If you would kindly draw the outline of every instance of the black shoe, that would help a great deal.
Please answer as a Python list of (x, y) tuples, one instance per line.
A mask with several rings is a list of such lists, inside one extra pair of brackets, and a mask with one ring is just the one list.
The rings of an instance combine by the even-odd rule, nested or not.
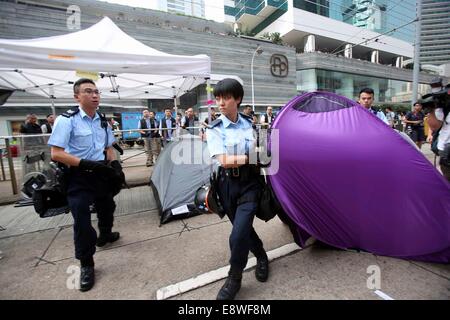
[(217, 296), (216, 300), (233, 300), (240, 289), (241, 287), (241, 278), (233, 278), (229, 276), (226, 281), (225, 283), (220, 290)]
[(262, 282), (266, 282), (268, 278), (269, 274), (269, 262), (267, 256), (266, 257), (257, 259), (256, 267), (255, 272), (255, 276), (258, 281)]
[(89, 266), (85, 267), (81, 267), (80, 282), (80, 288), (79, 290), (83, 292), (90, 290), (94, 285), (95, 281), (95, 276), (94, 267), (92, 266)]
[(120, 237), (120, 233), (118, 232), (110, 232), (112, 233), (104, 234), (100, 233), (100, 235), (97, 240), (96, 244), (98, 247), (102, 247), (108, 243), (108, 242), (111, 243), (117, 241)]

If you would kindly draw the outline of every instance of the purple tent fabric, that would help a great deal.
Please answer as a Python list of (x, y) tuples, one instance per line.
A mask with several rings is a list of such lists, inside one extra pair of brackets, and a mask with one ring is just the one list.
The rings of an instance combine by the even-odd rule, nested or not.
[(318, 240), (339, 248), (359, 248), (375, 254), (416, 260), (450, 263), (450, 184), (416, 148), (374, 115), (352, 100), (328, 92), (313, 92), (296, 97), (285, 106), (271, 127), (279, 130), (279, 171), (269, 177), (275, 193), (289, 219), (295, 224), (294, 237), (301, 247), (312, 234)]

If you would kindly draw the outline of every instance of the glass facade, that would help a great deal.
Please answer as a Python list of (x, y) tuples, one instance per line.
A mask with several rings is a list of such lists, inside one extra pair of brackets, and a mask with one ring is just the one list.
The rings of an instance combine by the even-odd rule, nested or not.
[[(384, 33), (399, 27), (415, 19), (415, 0), (392, 1), (386, 0), (293, 0), (294, 7), (337, 20), (362, 28), (371, 30), (380, 33)], [(387, 34), (393, 37), (413, 44), (415, 30), (414, 23)]]
[[(351, 99), (356, 100), (360, 90), (366, 87), (372, 88), (375, 92), (375, 100), (377, 103), (396, 104), (409, 103), (412, 95), (412, 82), (380, 78), (353, 74), (341, 72), (318, 69), (297, 70), (297, 91), (300, 93), (315, 91), (327, 91), (339, 94)], [(423, 84), (419, 84), (418, 94), (422, 95), (430, 92), (430, 85)]]
[(224, 10), (226, 15), (234, 16), (237, 21), (243, 14), (258, 15), (266, 6), (270, 6), (276, 8), (286, 11), (287, 9), (287, 0), (233, 0), (234, 6), (229, 6), (225, 5)]

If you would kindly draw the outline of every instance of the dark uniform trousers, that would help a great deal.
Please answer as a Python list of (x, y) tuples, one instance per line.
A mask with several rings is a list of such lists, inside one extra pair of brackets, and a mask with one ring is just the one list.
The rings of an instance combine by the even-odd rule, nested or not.
[(74, 232), (75, 254), (76, 259), (83, 260), (93, 256), (96, 250), (96, 246), (97, 234), (91, 223), (91, 213), (90, 206), (94, 203), (97, 214), (98, 220), (98, 227), (101, 233), (108, 233), (112, 230), (114, 217), (113, 214), (116, 206), (108, 182), (105, 178), (95, 173), (80, 170), (77, 168), (71, 168), (69, 176), (67, 198), (74, 220)]
[[(221, 169), (219, 174), (218, 191), (219, 197), (226, 213), (233, 225), (229, 241), (231, 252), (230, 265), (232, 270), (242, 271), (247, 265), (249, 250), (257, 257), (264, 257), (265, 253), (262, 242), (252, 226), (255, 215), (258, 209), (257, 197), (260, 191), (260, 185), (255, 177), (248, 177), (242, 180), (242, 176), (238, 177), (234, 177), (230, 174), (226, 174), (225, 170)], [(238, 205), (239, 198), (245, 195), (247, 199), (255, 199), (252, 201), (247, 201)]]

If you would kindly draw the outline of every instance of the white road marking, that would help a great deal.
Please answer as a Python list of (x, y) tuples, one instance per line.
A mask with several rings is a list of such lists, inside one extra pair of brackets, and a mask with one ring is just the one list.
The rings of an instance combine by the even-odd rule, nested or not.
[(385, 300), (396, 300), (394, 299), (383, 292), (379, 290), (375, 290), (374, 293), (378, 295), (380, 297)]
[[(230, 265), (217, 269), (183, 281), (158, 289), (156, 295), (157, 300), (163, 300), (186, 292), (206, 285), (225, 278), (227, 278)], [(267, 252), (269, 261), (284, 256), (301, 249), (297, 244), (291, 243)], [(254, 257), (249, 259), (245, 269), (246, 270), (256, 266), (256, 258)]]

